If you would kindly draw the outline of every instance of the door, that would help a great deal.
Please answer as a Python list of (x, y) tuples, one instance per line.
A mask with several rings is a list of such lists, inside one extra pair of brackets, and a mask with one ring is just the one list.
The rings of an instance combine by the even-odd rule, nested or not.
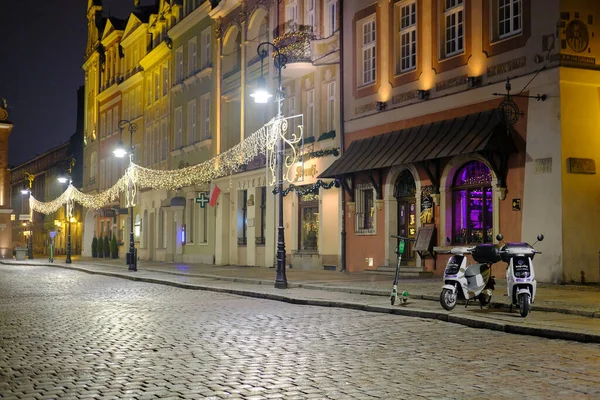
[[(405, 170), (400, 174), (395, 183), (394, 192), (394, 197), (396, 198), (398, 207), (397, 214), (397, 229), (398, 235), (414, 239), (416, 236), (416, 196), (415, 198), (416, 188), (414, 178), (409, 170)], [(405, 247), (404, 255), (402, 253), (402, 265), (414, 265), (415, 259), (414, 242), (409, 242)]]

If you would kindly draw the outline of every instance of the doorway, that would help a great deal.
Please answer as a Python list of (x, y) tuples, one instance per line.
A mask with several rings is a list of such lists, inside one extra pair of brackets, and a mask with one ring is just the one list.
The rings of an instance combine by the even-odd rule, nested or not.
[[(394, 196), (397, 202), (397, 229), (398, 235), (414, 239), (416, 236), (416, 186), (414, 178), (409, 170), (404, 170), (398, 177), (395, 183), (394, 190)], [(402, 257), (402, 261), (401, 265), (409, 266), (415, 266), (415, 259), (414, 242), (409, 242), (405, 247), (405, 251)]]

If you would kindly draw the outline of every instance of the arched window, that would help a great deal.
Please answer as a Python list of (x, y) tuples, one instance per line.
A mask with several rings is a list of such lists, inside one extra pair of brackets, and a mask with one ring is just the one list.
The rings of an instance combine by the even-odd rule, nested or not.
[(491, 185), (492, 177), (490, 170), (484, 163), (477, 161), (471, 161), (460, 168), (454, 178), (453, 193), (453, 210), (452, 243), (457, 244), (486, 243), (492, 242), (493, 230), (493, 193)]

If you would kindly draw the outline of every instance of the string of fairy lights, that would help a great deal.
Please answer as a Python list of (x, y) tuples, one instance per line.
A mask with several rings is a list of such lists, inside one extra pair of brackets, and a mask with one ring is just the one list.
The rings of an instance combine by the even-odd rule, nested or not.
[[(123, 176), (110, 188), (97, 194), (86, 194), (71, 185), (57, 198), (48, 202), (42, 202), (30, 196), (30, 210), (47, 215), (55, 212), (63, 206), (70, 200), (77, 202), (88, 209), (97, 210), (112, 202), (118, 200), (121, 192), (127, 193), (128, 206), (133, 206), (133, 200), (137, 191), (143, 189), (160, 189), (173, 190), (190, 186), (206, 184), (218, 178), (234, 174), (260, 154), (269, 153), (274, 156), (277, 140), (281, 134), (288, 146), (298, 143), (302, 135), (293, 135), (292, 139), (286, 138), (287, 132), (287, 119), (274, 118), (243, 141), (211, 159), (195, 165), (175, 170), (158, 170), (143, 167), (132, 162), (126, 170)], [(290, 167), (298, 158), (298, 154), (294, 151), (292, 156), (287, 155), (285, 161), (286, 167)], [(270, 162), (275, 162), (275, 157), (270, 157)], [(270, 165), (272, 172), (275, 166)]]

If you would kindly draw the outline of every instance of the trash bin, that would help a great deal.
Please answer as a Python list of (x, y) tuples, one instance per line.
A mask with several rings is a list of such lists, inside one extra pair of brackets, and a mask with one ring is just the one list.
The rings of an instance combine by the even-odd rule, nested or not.
[(26, 248), (16, 248), (16, 251), (15, 256), (16, 260), (21, 261), (25, 260), (27, 255), (28, 249)]

